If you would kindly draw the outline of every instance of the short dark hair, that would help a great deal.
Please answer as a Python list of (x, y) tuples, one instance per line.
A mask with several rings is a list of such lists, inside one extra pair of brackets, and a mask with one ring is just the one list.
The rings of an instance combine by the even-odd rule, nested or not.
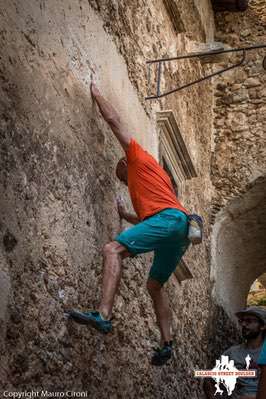
[(119, 175), (118, 170), (121, 165), (123, 162), (127, 163), (127, 159), (126, 157), (122, 157), (122, 159), (121, 157), (117, 163), (116, 168), (116, 175), (119, 179)]

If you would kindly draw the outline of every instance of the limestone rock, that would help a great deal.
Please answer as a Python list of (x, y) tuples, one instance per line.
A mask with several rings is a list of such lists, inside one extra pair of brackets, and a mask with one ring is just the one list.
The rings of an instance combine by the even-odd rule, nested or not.
[(247, 79), (246, 79), (244, 83), (244, 85), (248, 88), (256, 87), (261, 85), (261, 84), (260, 80), (252, 77), (251, 77)]

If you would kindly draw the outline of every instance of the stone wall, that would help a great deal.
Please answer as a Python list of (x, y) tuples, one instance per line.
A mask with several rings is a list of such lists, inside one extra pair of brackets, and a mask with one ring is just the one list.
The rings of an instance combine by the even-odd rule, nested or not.
[[(231, 199), (246, 191), (251, 183), (265, 174), (265, 126), (266, 90), (265, 86), (266, 75), (262, 65), (265, 49), (247, 52), (247, 60), (243, 66), (226, 73), (217, 80), (215, 95), (216, 99), (215, 110), (215, 143), (212, 160), (212, 180), (216, 190), (214, 201), (214, 214)], [(216, 40), (220, 41), (233, 48), (249, 46), (266, 42), (265, 26), (266, 28), (265, 11), (263, 14), (263, 1), (254, 1), (246, 12), (238, 14), (218, 13), (216, 20)], [(238, 59), (235, 55), (226, 60), (233, 62)]]
[[(21, 1), (11, 0), (8, 9), (5, 1), (1, 1), (1, 48), (5, 48), (0, 61), (1, 160), (0, 179), (1, 190), (0, 209), (1, 275), (6, 282), (1, 293), (1, 319), (4, 325), (1, 335), (1, 390), (65, 390), (88, 391), (91, 398), (201, 398), (200, 381), (193, 379), (193, 369), (206, 366), (209, 295), (208, 256), (209, 230), (208, 221), (211, 193), (209, 173), (212, 126), (212, 90), (209, 82), (159, 101), (145, 102), (144, 97), (148, 93), (145, 60), (186, 51), (192, 41), (200, 41), (213, 35), (213, 23), (208, 27), (203, 19), (202, 29), (190, 31), (191, 21), (203, 13), (195, 5), (177, 2), (185, 31), (177, 34), (163, 2), (153, 1), (118, 2), (112, 1)], [(158, 343), (159, 334), (155, 326), (151, 303), (145, 288), (145, 279), (150, 263), (150, 256), (131, 259), (124, 264), (123, 279), (114, 312), (114, 333), (103, 337), (88, 329), (68, 321), (63, 311), (71, 307), (92, 308), (98, 305), (102, 264), (101, 251), (103, 244), (112, 239), (120, 228), (114, 200), (119, 192), (126, 198), (126, 192), (115, 179), (113, 169), (122, 152), (91, 100), (89, 86), (92, 77), (128, 124), (128, 128), (148, 150), (158, 157), (158, 132), (156, 128), (156, 113), (162, 109), (172, 109), (199, 176), (184, 185), (182, 200), (189, 209), (203, 214), (206, 222), (206, 239), (203, 247), (190, 249), (186, 261), (194, 276), (193, 280), (184, 282), (181, 287), (173, 277), (168, 285), (172, 308), (176, 354), (170, 366), (162, 369), (153, 369), (149, 363), (151, 348)], [(177, 65), (166, 65), (163, 83), (172, 87), (179, 80), (196, 78), (204, 67), (195, 62), (184, 62)], [(206, 1), (205, 15), (212, 21), (210, 3)]]
[[(234, 312), (245, 306), (249, 289), (252, 283), (265, 269), (265, 253), (264, 249), (266, 201), (265, 181), (266, 165), (265, 147), (266, 95), (266, 73), (262, 66), (263, 58), (266, 54), (265, 50), (247, 52), (247, 59), (244, 66), (228, 72), (216, 79), (214, 117), (214, 141), (211, 173), (214, 190), (212, 213), (213, 230), (212, 235), (212, 257), (211, 276), (213, 304), (214, 308), (212, 325), (215, 326), (209, 340), (213, 340), (214, 358), (227, 345), (228, 335), (233, 336), (232, 330), (235, 324)], [(246, 12), (237, 14), (225, 13), (216, 13), (216, 40), (232, 48), (244, 47), (256, 44), (266, 43), (265, 1), (256, 0), (251, 2), (249, 8)], [(233, 55), (224, 60), (224, 64), (216, 67), (226, 66), (231, 62), (235, 62), (240, 56)], [(217, 314), (221, 316), (220, 327), (216, 327)]]

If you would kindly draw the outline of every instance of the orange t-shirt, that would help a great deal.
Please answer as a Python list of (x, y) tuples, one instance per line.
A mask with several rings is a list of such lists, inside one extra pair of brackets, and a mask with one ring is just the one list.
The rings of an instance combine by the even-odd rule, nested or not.
[(128, 187), (134, 209), (141, 221), (142, 220), (153, 215), (166, 208), (174, 208), (182, 211), (188, 215), (188, 212), (177, 199), (169, 176), (153, 157), (146, 151), (132, 138), (126, 152), (128, 167)]

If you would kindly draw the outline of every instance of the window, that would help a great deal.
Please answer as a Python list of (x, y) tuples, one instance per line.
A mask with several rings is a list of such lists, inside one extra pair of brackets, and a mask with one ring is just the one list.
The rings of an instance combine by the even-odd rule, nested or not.
[[(170, 177), (177, 195), (182, 198), (182, 186), (186, 180), (190, 179), (197, 176), (196, 171), (177, 124), (176, 119), (172, 111), (162, 111), (157, 113), (157, 121), (159, 136), (159, 161)], [(194, 278), (184, 260), (181, 260), (174, 274), (178, 282), (180, 283), (184, 280)]]
[(196, 172), (189, 154), (177, 124), (176, 119), (172, 111), (162, 111), (157, 113), (157, 121), (159, 132), (159, 161), (171, 178), (173, 185), (178, 195), (182, 198), (182, 185), (186, 179), (190, 179), (197, 176)]
[(173, 185), (177, 198), (179, 194), (178, 190), (178, 186), (177, 182), (174, 177), (168, 164), (165, 158), (162, 155), (162, 159), (161, 164), (169, 176)]

